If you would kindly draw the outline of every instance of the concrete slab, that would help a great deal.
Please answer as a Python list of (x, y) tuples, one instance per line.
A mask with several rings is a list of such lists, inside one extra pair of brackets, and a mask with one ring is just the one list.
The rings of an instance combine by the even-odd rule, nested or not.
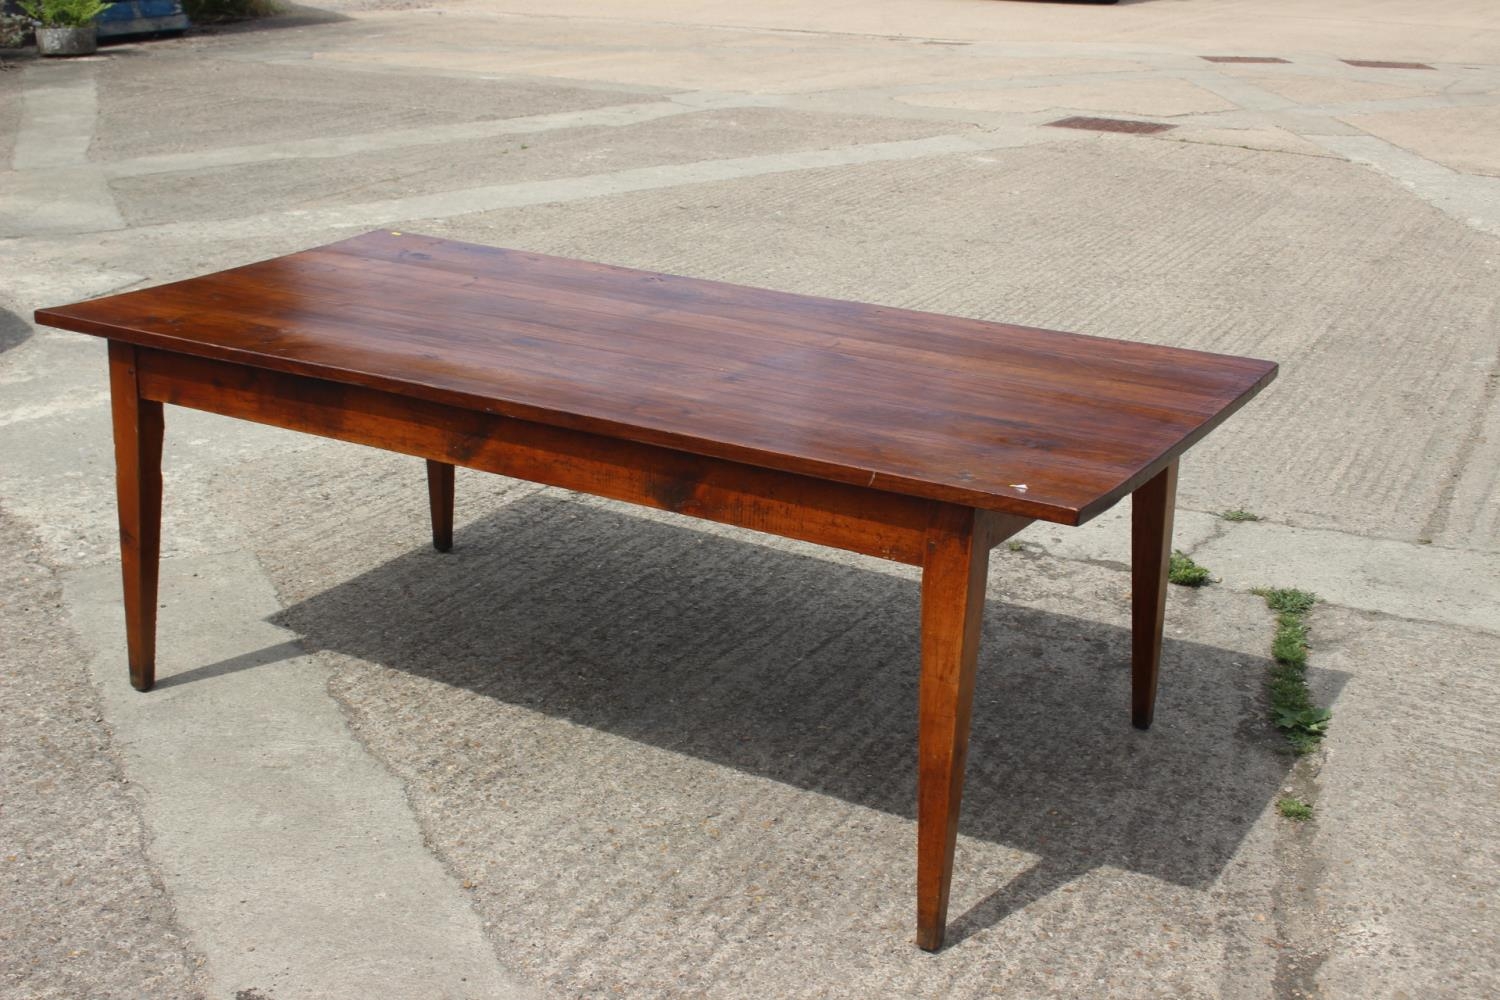
[(1323, 996), (1342, 1000), (1381, 994), (1484, 996), (1500, 991), (1500, 918), (1494, 902), (1500, 893), (1500, 810), (1493, 795), (1470, 797), (1458, 789), (1495, 785), (1500, 746), (1493, 722), (1498, 709), (1493, 666), (1500, 661), (1500, 642), (1496, 636), (1386, 619), (1328, 607), (1314, 615), (1315, 661), (1349, 680), (1333, 704), (1335, 736), (1317, 778), (1318, 816), (1301, 847), (1312, 916), (1299, 938), (1319, 962), (1315, 982)]
[(243, 213), (243, 202), (226, 203), (221, 192), (230, 187), (264, 205), (294, 205), (306, 210), (379, 202), (487, 186), (534, 184), (649, 168), (654, 169), (700, 161), (706, 149), (722, 160), (939, 136), (954, 131), (950, 124), (851, 117), (831, 122), (827, 116), (763, 107), (681, 113), (606, 129), (579, 127), (434, 143), (329, 157), (311, 171), (306, 160), (295, 158), (233, 166), (115, 179), (110, 189), (133, 225), (162, 225), (238, 217)]
[[(1494, 847), (1492, 555), (1500, 548), (1500, 413), (1494, 333), (1500, 180), (1439, 163), (1444, 118), (1410, 149), (1338, 117), (1487, 107), (1500, 86), (1500, 27), (1493, 4), (1283, 0), (1097, 5), (918, 0), (740, 5), (654, 0), (615, 10), (554, 0), (325, 0), (330, 10), (116, 49), (65, 71), (95, 76), (94, 102), (59, 117), (72, 163), (0, 173), (0, 276), (0, 518), (0, 562), (26, 576), (37, 559), (76, 585), (1, 608), (2, 762), (34, 774), (0, 813), (6, 839), (27, 845), (0, 904), (23, 995), (426, 996), (470, 986), (421, 969), (468, 969), (557, 994), (837, 996), (1463, 996), (1494, 994)], [(429, 551), (421, 463), (185, 412), (168, 414), (166, 668), (186, 678), (142, 699), (122, 690), (102, 357), (88, 338), (30, 330), (30, 309), (148, 281), (171, 281), (385, 225), (775, 287), (1278, 358), (1283, 379), (1187, 458), (1177, 536), (1221, 582), (1170, 596), (1161, 723), (1144, 736), (1125, 726), (1125, 505), (1078, 532), (1037, 525), (996, 553), (950, 950), (933, 958), (909, 947), (915, 591), (911, 569), (476, 475), (459, 475), (460, 549), (445, 559)], [(1338, 601), (1313, 613), (1312, 682), (1336, 718), (1324, 753), (1293, 767), (1264, 716), (1270, 612), (1244, 589), (1264, 582), (1313, 588)], [(1214, 95), (1163, 138), (1099, 136), (1042, 128), (1049, 112), (915, 104), (931, 94), (988, 95), (1040, 87), (1100, 95), (1098, 114), (1128, 116), (1129, 93)], [(63, 67), (30, 61), (0, 77), (0, 168), (11, 167), (24, 100)], [(103, 204), (113, 178), (139, 225), (96, 218), (43, 228), (52, 205)], [(1295, 828), (1270, 808), (1288, 790), (1314, 801), (1314, 824)], [(213, 909), (213, 892), (256, 878), (267, 884), (238, 909)], [(1435, 61), (1433, 72), (1352, 67), (1357, 57)], [(1287, 57), (1273, 68), (1205, 63), (1204, 53)], [(307, 850), (285, 858), (270, 831), (284, 817)], [(282, 909), (297, 925), (337, 914), (301, 937), (262, 923)], [(370, 938), (341, 936), (346, 912), (372, 913)], [(493, 168), (488, 152), (525, 143), (529, 160)], [(1232, 526), (1214, 515), (1244, 507), (1269, 520)], [(387, 856), (407, 878), (384, 901)], [(97, 648), (103, 700), (84, 679)]]
[(95, 161), (241, 145), (250, 137), (260, 142), (322, 138), (346, 130), (405, 129), (599, 107), (623, 101), (609, 92), (537, 82), (405, 78), (394, 88), (388, 75), (362, 74), (355, 69), (279, 63), (273, 73), (257, 62), (212, 58), (225, 45), (222, 41), (201, 51), (191, 47), (169, 47), (157, 58), (148, 84), (126, 62), (111, 63), (100, 75), (100, 130), (89, 151)]
[(535, 993), (497, 963), (457, 878), (447, 875), (425, 848), (398, 783), (365, 755), (325, 692), (326, 674), (287, 633), (261, 620), (279, 608), (253, 561), (236, 555), (164, 562), (161, 626), (177, 639), (163, 648), (157, 688), (147, 697), (129, 688), (120, 636), (117, 574), (104, 566), (67, 575), (67, 601), (76, 626), (95, 646), (90, 668), (131, 781), (143, 794), (142, 810), (153, 832), (151, 850), (167, 887), (207, 961), (204, 971), (212, 995), (350, 996), (375, 992), (438, 998), (527, 997)]
[(1433, 91), (1413, 86), (1403, 78), (1403, 85), (1348, 79), (1343, 77), (1284, 73), (1246, 73), (1242, 76), (1256, 85), (1304, 105), (1314, 105), (1362, 101), (1392, 100), (1425, 95)]
[[(1194, 4), (1190, 12), (1176, 4), (1152, 2), (1121, 4), (1107, 8), (1092, 5), (971, 3), (964, 0), (871, 4), (854, 0), (836, 0), (811, 6), (795, 0), (769, 0), (749, 6), (729, 0), (647, 0), (609, 19), (693, 25), (720, 25), (961, 40), (1006, 37), (1074, 45), (1111, 45), (1116, 49), (1163, 47), (1215, 55), (1229, 51), (1259, 54), (1317, 53), (1362, 58), (1494, 63), (1500, 40), (1488, 0), (1455, 0), (1438, 8), (1404, 2), (1385, 2), (1373, 18), (1367, 0), (1326, 0), (1312, 18), (1301, 0), (1263, 0), (1250, 8), (1230, 0)], [(503, 0), (508, 13), (601, 20), (598, 5), (585, 0)]]
[(1458, 171), (1500, 178), (1500, 154), (1491, 140), (1500, 132), (1500, 98), (1494, 106), (1437, 109), (1351, 116), (1345, 120), (1367, 132)]
[(46, 998), (150, 996), (170, 1000), (194, 1000), (206, 984), (201, 956), (174, 910), (174, 899), (147, 847), (153, 834), (142, 814), (139, 791), (129, 783), (105, 708), (88, 678), (83, 651), (67, 625), (60, 585), (41, 545), (10, 512), (0, 509), (0, 680), (0, 773), (4, 780), (4, 808), (0, 810), (0, 874), (4, 887), (0, 913), (0, 993), (10, 997)]
[(1068, 109), (1101, 111), (1163, 117), (1227, 110), (1235, 105), (1189, 82), (1177, 80), (1124, 80), (1111, 83), (1061, 85), (912, 94), (898, 99), (911, 104), (1018, 113)]
[(1335, 154), (1284, 128), (1273, 127), (1236, 129), (1181, 126), (1173, 131), (1154, 137), (1164, 141), (1192, 142), (1302, 155), (1331, 157)]
[(1465, 629), (1500, 633), (1500, 559), (1492, 552), (1447, 548), (1273, 524), (1233, 524), (1190, 550), (1195, 559), (1222, 577), (1226, 585), (1245, 591), (1255, 587), (1295, 586), (1312, 591), (1337, 606), (1383, 613), (1390, 616), (1459, 626)]

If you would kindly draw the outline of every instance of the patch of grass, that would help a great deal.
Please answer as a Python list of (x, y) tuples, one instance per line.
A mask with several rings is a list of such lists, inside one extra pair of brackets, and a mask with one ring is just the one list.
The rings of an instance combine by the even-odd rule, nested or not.
[(1313, 806), (1299, 798), (1288, 796), (1278, 800), (1277, 805), (1278, 812), (1285, 818), (1299, 822), (1305, 821), (1313, 817)]
[(1007, 543), (1009, 551), (1014, 552), (1024, 551), (1025, 547), (1026, 547), (1024, 542), (1016, 541), (1011, 541)]
[(1171, 555), (1169, 567), (1169, 581), (1173, 584), (1189, 587), (1201, 587), (1211, 582), (1210, 573), (1206, 568), (1197, 564), (1187, 555), (1179, 550), (1174, 550)]
[(1318, 600), (1315, 594), (1293, 588), (1277, 589), (1261, 588), (1253, 591), (1265, 599), (1268, 607), (1277, 613), (1276, 629), (1272, 644), (1272, 653), (1275, 664), (1269, 679), (1272, 721), (1283, 733), (1294, 752), (1300, 755), (1312, 752), (1324, 737), (1331, 719), (1331, 711), (1315, 706), (1306, 680), (1308, 624), (1305, 617)]
[(1309, 611), (1319, 600), (1316, 594), (1294, 588), (1257, 588), (1252, 592), (1266, 599), (1268, 607), (1279, 613), (1289, 613), (1302, 615)]
[(1260, 516), (1246, 510), (1237, 508), (1238, 509), (1226, 510), (1220, 513), (1221, 519), (1232, 522), (1251, 522), (1260, 520)]

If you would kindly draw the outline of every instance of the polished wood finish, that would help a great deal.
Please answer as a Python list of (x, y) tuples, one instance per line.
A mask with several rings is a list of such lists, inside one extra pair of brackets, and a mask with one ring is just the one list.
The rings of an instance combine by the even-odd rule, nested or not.
[(453, 542), (453, 526), (455, 491), (455, 469), (452, 464), (428, 459), (426, 463), (434, 549), (440, 552), (450, 552)]
[(413, 236), (373, 233), (332, 245), (174, 284), (36, 312), (38, 322), (108, 338), (131, 682), (151, 687), (160, 527), (162, 404), (172, 403), (425, 458), (435, 548), (452, 545), (455, 466), (460, 465), (914, 564), (922, 568), (918, 765), (918, 944), (935, 950), (943, 939), (961, 800), (989, 550), (1037, 518), (1079, 524), (1133, 492), (1133, 720), (1147, 726), (1155, 696), (1178, 456), (1268, 383), (1277, 369), (1264, 362), (760, 290)]
[(922, 562), (925, 533), (935, 502), (765, 469), (403, 397), (392, 393), (157, 351), (141, 350), (140, 388), (146, 399), (194, 408), (601, 496), (913, 564)]
[(1133, 491), (1271, 380), (1276, 367), (1268, 362), (796, 295), (414, 236), (375, 232), (321, 248), (164, 286), (37, 312), (38, 322), (169, 351), (392, 391), (400, 395), (861, 486), (1071, 524), (1087, 521)]
[(1156, 698), (1172, 540), (1178, 463), (1174, 461), (1132, 495), (1132, 724), (1139, 729), (1148, 729), (1152, 722)]
[(131, 683), (139, 691), (150, 691), (155, 679), (155, 634), (158, 588), (162, 488), (161, 459), (164, 430), (162, 403), (143, 398), (138, 391), (137, 348), (114, 340), (109, 345), (109, 372), (116, 470), (117, 508), (119, 522), (128, 661)]
[(925, 950), (938, 950), (943, 941), (961, 801), (975, 677), (986, 592), (989, 549), (1030, 523), (1028, 519), (948, 505), (937, 511), (927, 537), (922, 577), (921, 608), (922, 662), (919, 688), (917, 942)]

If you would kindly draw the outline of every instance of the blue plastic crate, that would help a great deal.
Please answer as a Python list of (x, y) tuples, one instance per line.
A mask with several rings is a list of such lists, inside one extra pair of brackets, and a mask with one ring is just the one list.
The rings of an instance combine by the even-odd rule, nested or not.
[(178, 0), (113, 0), (97, 20), (97, 34), (100, 39), (167, 32), (181, 32), (190, 26), (189, 20)]

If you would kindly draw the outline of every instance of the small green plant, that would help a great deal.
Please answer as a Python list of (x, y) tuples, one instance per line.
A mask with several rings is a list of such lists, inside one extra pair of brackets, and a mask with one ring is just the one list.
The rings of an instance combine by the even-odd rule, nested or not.
[(1265, 599), (1268, 607), (1277, 613), (1276, 629), (1272, 643), (1272, 654), (1275, 661), (1269, 680), (1272, 721), (1283, 733), (1294, 752), (1300, 755), (1312, 752), (1326, 734), (1331, 718), (1331, 711), (1315, 706), (1306, 681), (1308, 623), (1305, 617), (1318, 600), (1315, 594), (1293, 588), (1279, 589), (1261, 588), (1253, 591)]
[(1014, 552), (1024, 551), (1025, 547), (1025, 543), (1017, 541), (1011, 541), (1007, 543), (1009, 551)]
[(41, 27), (57, 28), (87, 27), (109, 6), (100, 0), (20, 0), (19, 5), (21, 10)]
[(1169, 566), (1169, 581), (1177, 585), (1196, 588), (1211, 583), (1209, 571), (1196, 563), (1187, 555), (1179, 550), (1174, 550), (1171, 555)]
[(1313, 817), (1313, 806), (1299, 798), (1287, 796), (1279, 799), (1277, 803), (1278, 812), (1285, 818), (1299, 822), (1305, 821)]
[(1233, 522), (1251, 522), (1260, 520), (1260, 516), (1244, 509), (1235, 508), (1237, 509), (1226, 510), (1220, 513), (1221, 520)]

